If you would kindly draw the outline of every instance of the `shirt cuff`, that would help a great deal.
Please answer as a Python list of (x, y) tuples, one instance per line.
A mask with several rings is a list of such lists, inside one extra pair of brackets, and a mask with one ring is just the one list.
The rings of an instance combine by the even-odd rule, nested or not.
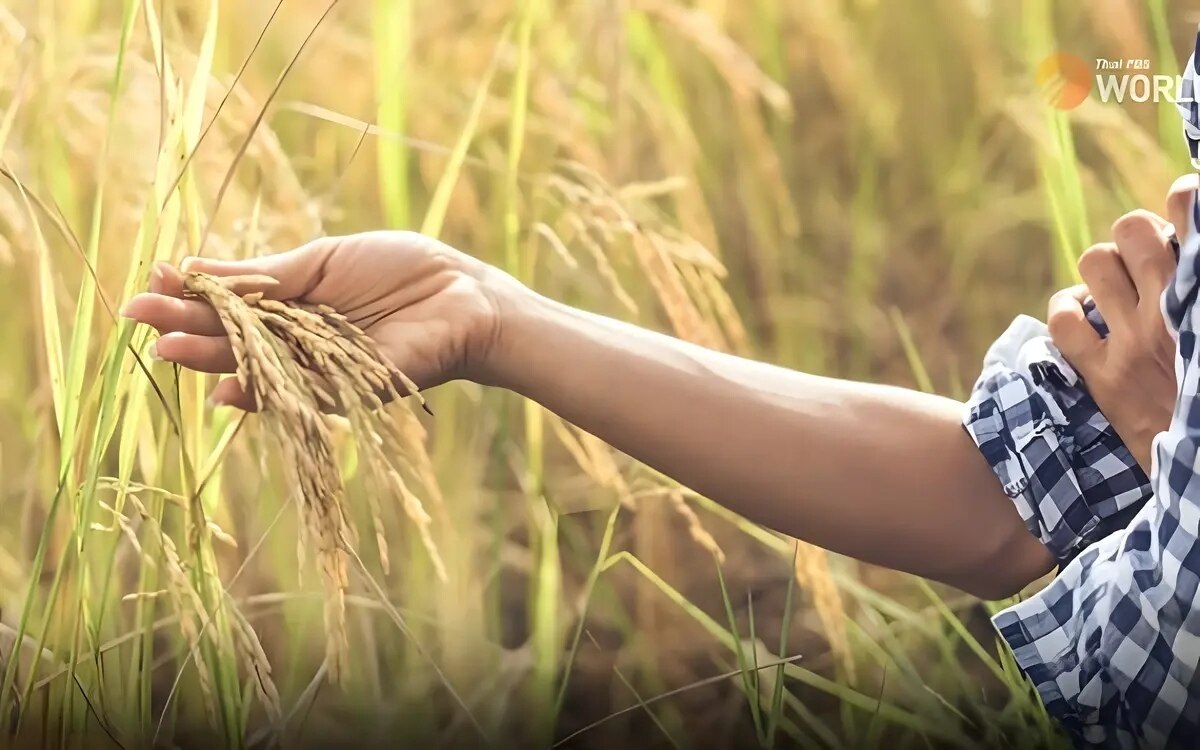
[(1051, 341), (1043, 323), (1027, 316), (1019, 316), (986, 354), (983, 372), (975, 385), (962, 424), (1001, 483), (1028, 528), (1062, 564), (1074, 557), (1082, 548), (1124, 526), (1151, 493), (1146, 476), (1085, 389), (1082, 382)]

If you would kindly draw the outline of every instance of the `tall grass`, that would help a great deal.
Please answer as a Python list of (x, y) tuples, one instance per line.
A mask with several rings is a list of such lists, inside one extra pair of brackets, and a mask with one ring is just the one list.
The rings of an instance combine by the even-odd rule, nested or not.
[[(1127, 208), (1157, 206), (1181, 159), (1164, 109), (1090, 101), (1068, 114), (1048, 109), (1033, 84), (1032, 66), (1055, 48), (1088, 57), (1151, 57), (1159, 72), (1174, 72), (1191, 28), (1171, 4), (1119, 2), (1067, 9), (1056, 3), (653, 0), (309, 2), (18, 0), (0, 8), (0, 313), (0, 345), (11, 354), (0, 381), (4, 520), (0, 521), (0, 711), (8, 744), (77, 747), (338, 741), (358, 744), (604, 746), (623, 741), (656, 746), (1061, 746), (1062, 740), (985, 621), (994, 605), (798, 545), (680, 488), (528, 402), (462, 383), (430, 393), (436, 418), (422, 417), (430, 463), (423, 492), (448, 578), (440, 583), (399, 503), (377, 509), (393, 554), (387, 571), (375, 544), (359, 544), (347, 608), (350, 651), (342, 685), (327, 684), (320, 577), (295, 562), (301, 522), (260, 420), (203, 404), (212, 378), (148, 360), (149, 332), (117, 317), (120, 302), (145, 285), (152, 263), (197, 254), (237, 258), (291, 247), (317, 235), (381, 227), (418, 227), (499, 265), (546, 294), (720, 348), (845, 377), (882, 380), (960, 395), (986, 345), (1015, 312), (1039, 313), (1049, 291), (1071, 278), (1073, 258)], [(361, 538), (372, 525), (369, 476), (352, 441), (337, 442), (350, 518)], [(273, 719), (244, 664), (246, 622), (261, 642), (280, 694), (282, 716)]]

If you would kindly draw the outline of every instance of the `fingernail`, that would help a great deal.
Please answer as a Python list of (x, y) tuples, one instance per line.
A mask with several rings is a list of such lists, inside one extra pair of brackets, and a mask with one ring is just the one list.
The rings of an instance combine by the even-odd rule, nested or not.
[(215, 398), (210, 394), (205, 401), (205, 407), (206, 411), (211, 411), (218, 407), (229, 406), (226, 402)]
[(145, 355), (150, 359), (154, 361), (163, 361), (163, 358), (158, 354), (157, 347), (157, 339), (150, 342), (145, 351)]
[(118, 316), (124, 318), (131, 318), (128, 312), (129, 305), (128, 301), (122, 305), (118, 311)]
[(179, 267), (181, 271), (187, 272), (194, 263), (198, 260), (198, 256), (187, 256), (181, 260)]

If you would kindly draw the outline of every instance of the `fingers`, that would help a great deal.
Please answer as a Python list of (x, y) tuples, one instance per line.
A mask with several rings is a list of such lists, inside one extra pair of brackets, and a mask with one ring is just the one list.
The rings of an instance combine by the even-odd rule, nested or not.
[(1125, 214), (1112, 225), (1112, 235), (1126, 270), (1134, 285), (1139, 299), (1157, 308), (1157, 300), (1173, 275), (1176, 263), (1170, 244), (1171, 228), (1166, 220), (1148, 211), (1140, 210)]
[(221, 380), (213, 389), (208, 398), (208, 402), (215, 406), (230, 406), (252, 412), (258, 410), (253, 396), (245, 392), (242, 388), (236, 377), (229, 377)]
[(256, 292), (278, 299), (302, 297), (322, 278), (325, 264), (340, 242), (341, 238), (322, 238), (296, 249), (275, 255), (243, 260), (222, 260), (192, 257), (184, 259), (179, 269), (165, 262), (156, 263), (150, 274), (147, 293), (136, 295), (122, 309), (122, 315), (153, 327), (161, 333), (179, 332), (201, 336), (222, 336), (224, 330), (216, 313), (204, 301), (184, 299), (184, 273), (191, 271), (203, 272), (225, 278), (230, 289), (240, 295)]
[(1117, 246), (1112, 243), (1102, 243), (1088, 248), (1078, 260), (1078, 270), (1084, 282), (1089, 289), (1101, 314), (1112, 330), (1131, 330), (1135, 327), (1138, 304), (1138, 294), (1122, 260)]
[[(274, 255), (242, 260), (225, 260), (193, 257), (185, 258), (178, 268), (166, 263), (157, 263), (151, 271), (148, 286), (150, 291), (134, 296), (121, 310), (122, 315), (153, 327), (163, 335), (152, 344), (151, 355), (200, 372), (221, 373), (234, 372), (237, 364), (219, 317), (206, 302), (185, 298), (184, 273), (199, 272), (221, 277), (232, 292), (241, 295), (259, 291), (269, 298), (284, 299), (304, 297), (321, 281), (329, 258), (341, 243), (341, 238), (320, 238), (293, 250)], [(236, 378), (226, 378), (219, 382), (208, 398), (213, 405), (228, 405), (250, 411), (257, 410), (253, 397), (242, 390)]]
[(148, 286), (150, 292), (179, 298), (183, 293), (183, 275), (178, 269), (168, 263), (159, 261), (155, 263), (150, 275)]
[[(237, 363), (228, 338), (198, 336), (180, 333), (170, 333), (159, 338), (151, 345), (150, 354), (155, 360), (172, 362), (195, 371), (220, 374), (236, 372)], [(209, 395), (208, 402), (215, 406), (233, 406), (248, 411), (259, 411), (253, 396), (245, 392), (236, 377), (221, 379)], [(317, 393), (335, 394), (336, 390), (320, 376), (305, 369), (304, 375), (314, 387), (319, 386)], [(319, 397), (316, 404), (322, 411), (333, 412), (340, 411), (340, 404)], [(402, 394), (407, 392), (402, 383), (398, 383), (397, 388)], [(379, 397), (385, 399), (388, 394), (380, 393)]]
[[(244, 391), (236, 376), (222, 379), (211, 392), (208, 398), (209, 405), (218, 406), (232, 406), (247, 411), (259, 411), (259, 407), (256, 402), (254, 396)], [(316, 405), (323, 413), (340, 413), (342, 409), (339, 403), (318, 398)], [(332, 394), (334, 390), (327, 382), (310, 372), (306, 371), (306, 375), (314, 385), (321, 385), (324, 392)], [(387, 394), (378, 394), (382, 400)]]
[[(162, 337), (152, 344), (151, 354), (158, 360), (174, 362), (194, 370), (211, 373), (228, 373), (236, 370), (236, 362), (227, 339), (220, 337), (204, 337), (173, 333)], [(227, 377), (220, 380), (210, 393), (207, 400), (211, 406), (229, 406), (252, 412), (259, 411), (253, 396), (244, 391), (237, 377)]]
[(1088, 361), (1102, 348), (1103, 340), (1086, 318), (1083, 304), (1089, 293), (1087, 285), (1077, 285), (1057, 292), (1050, 298), (1047, 318), (1048, 326), (1052, 340), (1069, 362), (1076, 364)]
[(152, 354), (156, 359), (172, 362), (197, 371), (211, 373), (229, 373), (236, 369), (237, 364), (228, 338), (223, 336), (207, 336), (173, 332), (162, 336), (152, 343)]
[(152, 268), (148, 282), (149, 292), (135, 295), (121, 310), (123, 316), (154, 327), (161, 333), (179, 332), (203, 336), (221, 336), (225, 332), (215, 311), (203, 301), (185, 299), (184, 274), (190, 270), (223, 277), (230, 290), (239, 295), (260, 292), (269, 298), (280, 299), (303, 297), (321, 280), (327, 260), (340, 244), (342, 238), (322, 238), (290, 251), (265, 257), (240, 260), (223, 260), (193, 257), (185, 258), (178, 269), (168, 263), (159, 262)]
[(166, 262), (157, 262), (151, 272), (148, 285), (150, 293), (179, 298), (184, 295), (184, 273), (199, 272), (225, 278), (230, 289), (240, 295), (261, 291), (267, 298), (284, 299), (303, 297), (321, 280), (327, 259), (343, 241), (341, 237), (327, 237), (315, 240), (298, 248), (278, 254), (254, 258), (231, 260), (190, 256), (183, 259), (178, 268)]
[[(151, 344), (150, 353), (155, 360), (172, 362), (197, 371), (209, 373), (230, 373), (236, 370), (237, 363), (227, 336), (196, 335), (191, 333), (171, 332), (162, 336)], [(244, 392), (235, 376), (221, 380), (209, 395), (208, 402), (215, 406), (231, 406), (248, 411), (258, 411), (253, 397)]]
[(200, 272), (223, 277), (245, 277), (245, 290), (234, 287), (234, 291), (240, 294), (261, 291), (271, 299), (291, 299), (305, 296), (322, 278), (326, 262), (343, 240), (338, 237), (326, 237), (315, 240), (295, 249), (281, 253), (249, 259), (229, 260), (194, 257), (184, 258), (179, 267), (184, 272)]
[(203, 336), (219, 336), (225, 333), (223, 326), (215, 310), (205, 302), (198, 300), (187, 300), (161, 293), (142, 293), (131, 298), (121, 310), (122, 316), (150, 326), (162, 333), (181, 332)]
[(281, 282), (273, 277), (253, 270), (253, 261), (218, 261), (199, 258), (185, 258), (179, 269), (165, 262), (156, 262), (149, 279), (148, 288), (150, 292), (171, 297), (182, 297), (187, 295), (184, 285), (184, 274), (192, 270), (222, 277), (223, 284), (234, 293), (239, 295), (260, 292), (269, 297), (279, 297), (277, 291)]

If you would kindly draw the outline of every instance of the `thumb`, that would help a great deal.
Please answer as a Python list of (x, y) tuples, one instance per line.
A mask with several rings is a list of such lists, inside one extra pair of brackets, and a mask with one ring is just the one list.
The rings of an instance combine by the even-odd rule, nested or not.
[(326, 263), (340, 242), (340, 238), (325, 237), (315, 240), (295, 249), (276, 254), (252, 258), (233, 260), (207, 258), (192, 256), (184, 258), (179, 267), (184, 272), (199, 272), (221, 277), (243, 277), (232, 285), (236, 293), (262, 292), (266, 297), (274, 299), (291, 299), (303, 297), (313, 289), (323, 276)]
[(1079, 370), (1081, 365), (1087, 367), (1093, 355), (1099, 351), (1103, 345), (1103, 340), (1096, 328), (1088, 319), (1085, 304), (1089, 298), (1089, 291), (1086, 285), (1081, 284), (1058, 291), (1050, 298), (1048, 306), (1047, 325), (1052, 341), (1073, 367)]

